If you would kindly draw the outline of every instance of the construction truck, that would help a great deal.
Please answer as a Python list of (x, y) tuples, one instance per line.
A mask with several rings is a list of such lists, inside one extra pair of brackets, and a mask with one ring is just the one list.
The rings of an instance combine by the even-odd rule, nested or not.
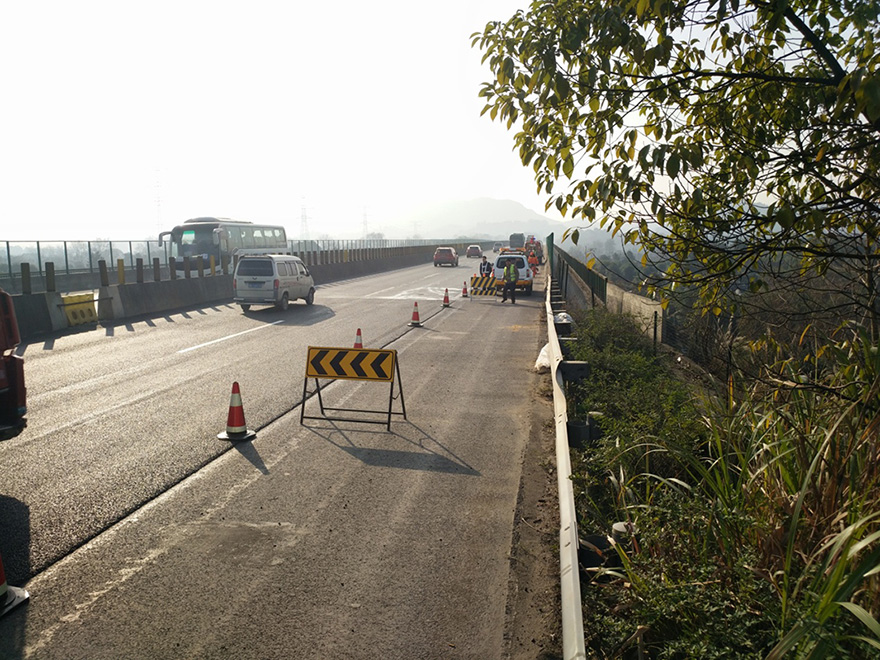
[(20, 341), (20, 336), (11, 295), (0, 288), (0, 349), (2, 353), (0, 360), (0, 440), (8, 439), (19, 434), (26, 427), (26, 391), (24, 378), (23, 357), (13, 354)]

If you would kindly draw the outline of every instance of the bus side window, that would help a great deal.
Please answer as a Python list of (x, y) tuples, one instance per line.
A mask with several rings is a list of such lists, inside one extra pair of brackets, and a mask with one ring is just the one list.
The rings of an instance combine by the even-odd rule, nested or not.
[(254, 247), (253, 228), (242, 228), (242, 246), (246, 248)]
[(253, 233), (254, 239), (254, 247), (266, 247), (266, 242), (261, 229), (255, 229)]
[(241, 232), (240, 228), (236, 227), (229, 227), (227, 231), (228, 235), (228, 248), (230, 252), (237, 248), (242, 247)]

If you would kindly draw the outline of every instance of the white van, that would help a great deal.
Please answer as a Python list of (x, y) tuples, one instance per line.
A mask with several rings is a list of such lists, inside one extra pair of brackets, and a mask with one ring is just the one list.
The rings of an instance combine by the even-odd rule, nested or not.
[(519, 251), (505, 251), (498, 255), (495, 260), (493, 271), (496, 283), (496, 291), (500, 292), (503, 286), (503, 272), (508, 259), (514, 260), (518, 273), (516, 288), (524, 292), (525, 296), (531, 296), (533, 289), (533, 273), (527, 262), (525, 254)]
[(300, 258), (288, 255), (254, 255), (241, 257), (238, 261), (233, 276), (234, 302), (240, 304), (243, 311), (248, 311), (252, 304), (271, 304), (282, 310), (286, 310), (290, 302), (297, 299), (303, 299), (309, 305), (313, 304), (315, 291), (313, 279), (305, 265)]

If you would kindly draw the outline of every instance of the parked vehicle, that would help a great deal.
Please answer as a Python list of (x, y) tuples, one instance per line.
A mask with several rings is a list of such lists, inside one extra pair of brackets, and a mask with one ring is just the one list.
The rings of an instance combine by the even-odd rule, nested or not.
[(0, 288), (0, 357), (0, 408), (0, 440), (8, 439), (17, 435), (26, 427), (26, 392), (22, 357), (13, 353), (20, 342), (20, 335), (12, 299), (8, 293)]
[(459, 257), (455, 249), (451, 247), (437, 247), (433, 256), (433, 263), (435, 267), (445, 264), (455, 267), (459, 266)]
[(302, 299), (309, 305), (313, 304), (315, 291), (313, 278), (303, 262), (297, 257), (289, 255), (263, 255), (259, 256), (246, 256), (239, 259), (233, 276), (234, 302), (238, 303), (245, 312), (254, 304), (271, 304), (282, 310), (286, 310), (291, 301)]
[(481, 258), (483, 253), (481, 247), (475, 244), (467, 246), (466, 254), (466, 258)]
[(493, 272), (496, 282), (496, 289), (500, 291), (503, 286), (503, 271), (508, 259), (514, 259), (518, 272), (518, 276), (516, 288), (525, 292), (525, 295), (531, 295), (533, 288), (533, 271), (528, 267), (526, 256), (521, 252), (516, 252), (509, 251), (499, 254), (495, 259)]

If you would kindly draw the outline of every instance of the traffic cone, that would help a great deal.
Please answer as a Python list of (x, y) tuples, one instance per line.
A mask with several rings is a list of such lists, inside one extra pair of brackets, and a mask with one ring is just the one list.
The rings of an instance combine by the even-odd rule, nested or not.
[(421, 327), (422, 325), (419, 316), (418, 306), (417, 302), (414, 302), (414, 306), (411, 323), (410, 321), (409, 325), (413, 327)]
[(467, 298), (468, 296), (467, 283), (466, 280), (463, 284), (462, 295), (463, 298)]
[(450, 307), (450, 302), (448, 292), (448, 287), (445, 291), (444, 295), (443, 304), (442, 302), (443, 307)]
[(216, 438), (224, 440), (249, 440), (257, 436), (255, 432), (247, 428), (244, 415), (239, 386), (238, 382), (234, 382), (232, 388), (226, 431), (218, 434)]
[(363, 349), (362, 337), (360, 328), (358, 328), (357, 331), (355, 342), (353, 348), (358, 349)]
[(25, 590), (20, 588), (7, 585), (5, 574), (2, 562), (2, 557), (0, 557), (0, 616), (2, 616), (18, 605), (29, 599), (29, 593)]

